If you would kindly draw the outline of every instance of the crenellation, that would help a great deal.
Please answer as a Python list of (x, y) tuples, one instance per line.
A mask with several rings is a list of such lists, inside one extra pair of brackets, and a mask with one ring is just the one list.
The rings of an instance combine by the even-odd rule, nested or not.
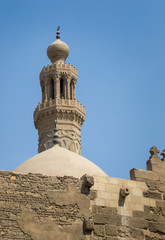
[[(63, 106), (61, 107), (69, 106), (73, 106), (80, 110), (84, 115), (85, 113), (85, 107), (80, 103), (76, 100), (72, 100), (66, 99), (67, 100), (61, 99), (61, 101), (60, 102), (55, 99), (51, 100), (53, 99), (51, 99), (46, 102), (42, 103), (38, 103), (38, 105), (35, 110), (35, 112), (38, 110), (42, 110), (42, 109), (51, 107), (56, 105), (57, 106)], [(70, 110), (72, 109), (68, 110), (68, 111), (72, 111)]]
[(72, 72), (76, 77), (78, 72), (77, 70), (73, 65), (65, 64), (55, 63), (51, 65), (47, 64), (49, 65), (43, 67), (41, 71), (41, 74), (46, 72), (50, 72), (49, 71), (54, 69), (61, 72), (62, 71), (63, 73), (68, 72)]

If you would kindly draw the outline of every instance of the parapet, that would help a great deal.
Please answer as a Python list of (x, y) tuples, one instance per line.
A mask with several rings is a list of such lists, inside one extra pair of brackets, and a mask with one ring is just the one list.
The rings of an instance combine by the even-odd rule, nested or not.
[(80, 102), (76, 100), (64, 99), (51, 99), (46, 102), (42, 103), (39, 102), (37, 107), (36, 107), (35, 111), (37, 111), (47, 108), (56, 106), (59, 107), (66, 107), (64, 106), (68, 107), (68, 106), (77, 108), (79, 110), (84, 114), (85, 114), (85, 106), (83, 106)]
[(52, 63), (52, 65), (47, 64), (49, 65), (43, 67), (40, 74), (40, 80), (42, 80), (42, 76), (45, 74), (49, 73), (51, 76), (51, 72), (59, 72), (57, 73), (71, 72), (77, 79), (78, 72), (77, 70), (73, 65), (60, 63)]
[(165, 199), (165, 167), (164, 152), (164, 148), (161, 154), (163, 156), (162, 160), (158, 155), (160, 151), (156, 148), (158, 147), (154, 146), (150, 149), (150, 152), (151, 156), (150, 156), (148, 161), (147, 162), (147, 170), (136, 169), (136, 168), (131, 169), (130, 174), (131, 181), (132, 180), (143, 182), (145, 182), (147, 185), (149, 189), (147, 193), (146, 193), (148, 196), (162, 200)]

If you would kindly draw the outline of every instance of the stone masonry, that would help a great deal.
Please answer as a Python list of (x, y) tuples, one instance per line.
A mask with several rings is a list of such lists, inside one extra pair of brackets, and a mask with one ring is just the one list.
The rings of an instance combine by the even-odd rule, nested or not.
[(57, 31), (57, 40), (48, 47), (47, 53), (53, 65), (44, 66), (40, 74), (40, 82), (42, 93), (42, 103), (39, 103), (37, 107), (34, 112), (34, 122), (35, 126), (38, 131), (39, 140), (38, 147), (38, 152), (41, 152), (53, 146), (52, 139), (55, 119), (57, 124), (59, 139), (59, 145), (71, 151), (81, 154), (81, 127), (85, 119), (85, 107), (76, 100), (76, 96), (77, 70), (72, 65), (64, 63), (69, 53), (69, 48), (66, 43), (65, 43), (60, 40), (59, 31)]
[(90, 240), (165, 240), (165, 170), (164, 151), (162, 151), (162, 159), (157, 155), (158, 151), (156, 147), (150, 149), (151, 156), (147, 163), (147, 170), (132, 169), (130, 172), (131, 180), (127, 180), (108, 177), (94, 176), (84, 176), (80, 179), (69, 177), (51, 177), (38, 174), (16, 174), (6, 171), (0, 171), (0, 239), (5, 240), (13, 240), (18, 239), (25, 240), (81, 240), (85, 239)]

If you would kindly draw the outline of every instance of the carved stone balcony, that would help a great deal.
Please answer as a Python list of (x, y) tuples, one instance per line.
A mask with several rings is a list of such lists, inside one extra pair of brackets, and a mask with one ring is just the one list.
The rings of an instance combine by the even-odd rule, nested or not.
[(40, 120), (42, 118), (47, 115), (55, 115), (55, 118), (58, 119), (58, 118), (61, 119), (63, 114), (67, 115), (67, 119), (78, 122), (78, 125), (82, 126), (83, 123), (85, 119), (85, 108), (80, 102), (76, 100), (64, 99), (51, 99), (46, 102), (42, 103), (41, 105), (40, 101), (34, 112), (34, 120), (35, 126), (38, 130), (38, 123)]

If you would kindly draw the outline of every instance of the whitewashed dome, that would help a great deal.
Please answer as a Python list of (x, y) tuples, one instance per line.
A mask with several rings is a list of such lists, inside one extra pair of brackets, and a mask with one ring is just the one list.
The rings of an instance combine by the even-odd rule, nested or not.
[(40, 153), (29, 159), (20, 165), (15, 169), (12, 171), (15, 173), (26, 174), (31, 173), (35, 173), (51, 176), (72, 176), (77, 178), (81, 178), (84, 174), (103, 176), (107, 176), (107, 174), (96, 165), (87, 159), (78, 154), (75, 153), (63, 148), (58, 146), (59, 145), (55, 145), (55, 146), (45, 151)]
[(60, 35), (59, 28), (58, 26), (57, 33), (57, 37), (56, 35), (57, 40), (53, 42), (53, 43), (48, 46), (47, 51), (47, 55), (49, 59), (50, 59), (52, 63), (59, 62), (64, 63), (69, 54), (69, 46), (64, 42), (60, 40)]

